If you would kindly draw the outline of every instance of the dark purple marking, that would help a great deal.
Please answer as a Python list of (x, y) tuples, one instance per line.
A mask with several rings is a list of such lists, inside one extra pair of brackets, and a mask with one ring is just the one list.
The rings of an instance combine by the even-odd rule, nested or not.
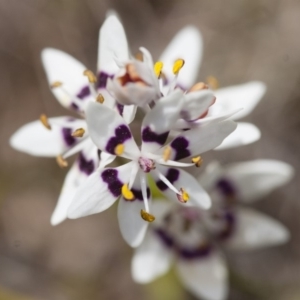
[(226, 197), (234, 197), (236, 194), (236, 189), (233, 183), (229, 180), (225, 178), (222, 178), (217, 181), (216, 186), (221, 193)]
[(79, 110), (79, 109), (78, 105), (72, 102), (71, 104), (71, 108), (77, 111)]
[(97, 88), (106, 88), (106, 86), (108, 78), (113, 78), (113, 75), (110, 75), (106, 73), (102, 72), (101, 71), (98, 75)]
[(62, 132), (63, 138), (67, 146), (71, 147), (72, 146), (76, 143), (76, 140), (72, 135), (73, 130), (70, 128), (62, 128)]
[(131, 133), (129, 129), (126, 125), (121, 125), (115, 129), (115, 136), (109, 139), (109, 140), (106, 146), (105, 150), (109, 153), (114, 155), (115, 153), (115, 151), (114, 150), (117, 145), (122, 144), (128, 139), (129, 139), (132, 137)]
[(211, 252), (212, 251), (212, 247), (210, 244), (206, 244), (193, 248), (179, 248), (178, 250), (178, 254), (179, 254), (181, 258), (189, 260), (194, 259), (200, 258), (208, 256)]
[(84, 156), (82, 152), (80, 152), (78, 160), (79, 166), (80, 171), (81, 171), (87, 175), (90, 175), (94, 170), (95, 169), (94, 162), (91, 158), (91, 160), (87, 160)]
[(155, 142), (161, 145), (162, 145), (166, 142), (169, 132), (161, 133), (163, 134), (158, 134), (152, 131), (149, 126), (148, 126), (144, 128), (142, 132), (142, 140), (145, 142)]
[(104, 182), (107, 183), (109, 191), (116, 197), (120, 196), (121, 192), (121, 187), (122, 189), (123, 184), (118, 178), (118, 171), (115, 169), (106, 169), (101, 173), (101, 177)]
[(170, 248), (174, 246), (174, 239), (165, 231), (161, 228), (159, 228), (155, 230), (155, 232), (157, 235), (166, 246)]
[[(179, 170), (173, 168), (169, 168), (167, 173), (165, 177), (168, 179), (171, 184), (178, 180), (179, 176)], [(156, 184), (159, 189), (163, 191), (167, 189), (168, 189), (168, 187), (163, 181), (159, 180)]]
[(190, 151), (187, 149), (189, 145), (189, 143), (187, 139), (185, 137), (179, 136), (173, 140), (170, 146), (175, 150), (175, 156), (174, 160), (176, 161), (187, 157), (191, 155)]
[(84, 86), (76, 96), (80, 99), (82, 99), (82, 100), (91, 94), (89, 86), (85, 86), (85, 88)]
[[(138, 200), (143, 201), (143, 197), (142, 192), (141, 190), (132, 188), (131, 190), (135, 197), (134, 201), (135, 200)], [(150, 190), (151, 189), (147, 188), (147, 197), (149, 200), (150, 196)], [(128, 200), (131, 201), (133, 200)]]
[(222, 217), (225, 223), (224, 225), (224, 229), (220, 231), (217, 237), (218, 238), (221, 240), (224, 240), (229, 238), (233, 233), (235, 229), (236, 225), (236, 218), (233, 212), (228, 210), (226, 211), (225, 211), (223, 216)]
[(117, 105), (117, 109), (120, 115), (123, 116), (124, 107), (125, 106), (118, 103)]

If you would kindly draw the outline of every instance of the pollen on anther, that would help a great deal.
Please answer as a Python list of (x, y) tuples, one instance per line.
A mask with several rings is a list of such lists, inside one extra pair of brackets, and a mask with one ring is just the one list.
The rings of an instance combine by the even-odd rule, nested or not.
[(125, 144), (118, 144), (114, 149), (114, 153), (119, 156), (123, 154), (125, 146), (123, 145)]
[(159, 61), (155, 63), (154, 66), (154, 72), (158, 79), (159, 78), (160, 78), (162, 73), (163, 65), (164, 64), (160, 61)]
[(97, 79), (93, 72), (89, 70), (85, 70), (83, 73), (83, 75), (87, 76), (88, 79), (90, 83), (96, 83), (97, 81)]
[(211, 89), (215, 90), (219, 88), (219, 83), (216, 77), (212, 76), (208, 76), (206, 79), (207, 84), (211, 87)]
[(196, 156), (198, 157), (195, 157), (191, 159), (192, 163), (194, 163), (196, 167), (200, 167), (202, 165), (203, 159), (202, 160), (201, 156)]
[(64, 168), (68, 166), (68, 162), (60, 155), (56, 157), (57, 164), (62, 168)]
[(56, 88), (62, 86), (62, 82), (58, 81), (53, 82), (50, 86), (50, 88), (53, 88), (51, 89)]
[(51, 125), (49, 123), (47, 116), (45, 114), (41, 114), (40, 116), (40, 120), (44, 127), (48, 129), (49, 130), (51, 130)]
[(177, 194), (177, 196), (178, 200), (182, 203), (186, 203), (189, 199), (190, 198), (188, 193), (182, 188), (180, 188), (180, 194)]
[(124, 184), (121, 189), (122, 196), (127, 200), (134, 200), (135, 197), (134, 196), (133, 192), (129, 189), (127, 184)]
[(170, 159), (172, 151), (171, 147), (169, 146), (168, 146), (164, 149), (163, 154), (163, 160), (166, 162)]
[(185, 63), (186, 62), (182, 59), (177, 59), (174, 63), (173, 68), (173, 72), (176, 76), (177, 75), (184, 65)]
[(97, 98), (96, 99), (97, 102), (102, 104), (102, 102), (103, 104), (105, 100), (102, 94), (98, 94)]
[(83, 137), (83, 136), (85, 132), (86, 131), (82, 128), (79, 128), (75, 130), (72, 134), (73, 137)]
[(142, 209), (141, 211), (141, 215), (142, 219), (143, 219), (148, 222), (153, 222), (155, 220), (155, 216), (154, 216), (151, 214)]

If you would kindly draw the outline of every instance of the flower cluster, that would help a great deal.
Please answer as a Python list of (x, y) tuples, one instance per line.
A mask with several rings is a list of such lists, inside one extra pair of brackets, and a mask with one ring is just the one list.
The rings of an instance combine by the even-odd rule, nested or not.
[[(292, 168), (281, 162), (263, 160), (233, 165), (223, 169), (215, 163), (208, 166), (200, 178), (193, 176), (190, 169), (202, 166), (201, 154), (213, 149), (226, 149), (252, 143), (260, 138), (260, 131), (255, 125), (236, 121), (250, 113), (265, 93), (265, 85), (260, 82), (249, 82), (241, 85), (218, 89), (217, 79), (211, 76), (204, 82), (195, 82), (202, 56), (202, 40), (199, 31), (191, 26), (185, 27), (176, 35), (158, 60), (154, 62), (150, 52), (142, 46), (134, 57), (130, 53), (124, 29), (115, 13), (110, 12), (100, 30), (98, 62), (96, 74), (68, 54), (56, 49), (45, 49), (42, 53), (42, 60), (51, 89), (54, 95), (63, 106), (77, 114), (78, 118), (68, 116), (49, 118), (43, 113), (39, 120), (25, 125), (13, 135), (10, 142), (14, 148), (32, 155), (55, 157), (60, 167), (68, 167), (68, 157), (77, 153), (77, 158), (67, 174), (57, 205), (51, 219), (51, 224), (56, 225), (68, 218), (77, 218), (105, 211), (118, 200), (118, 219), (122, 236), (129, 245), (137, 248), (132, 264), (133, 277), (137, 282), (146, 283), (167, 271), (172, 260), (176, 259), (179, 275), (187, 288), (200, 297), (211, 300), (225, 299), (227, 292), (227, 273), (219, 245), (234, 248), (251, 248), (285, 242), (288, 236), (286, 229), (275, 221), (249, 209), (239, 207), (238, 202), (249, 202), (291, 179)], [(165, 200), (157, 200), (152, 196), (155, 185)], [(139, 132), (131, 132), (130, 123), (134, 120), (139, 126)], [(144, 114), (141, 123), (135, 116), (138, 109)]]

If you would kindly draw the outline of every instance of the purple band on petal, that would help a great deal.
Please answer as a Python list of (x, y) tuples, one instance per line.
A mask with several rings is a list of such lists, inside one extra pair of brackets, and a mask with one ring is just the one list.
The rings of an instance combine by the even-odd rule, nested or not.
[(236, 192), (237, 192), (235, 187), (233, 183), (229, 179), (225, 178), (221, 178), (217, 181), (216, 186), (221, 193), (226, 197), (232, 197), (236, 196)]
[(155, 232), (160, 239), (166, 246), (170, 248), (174, 246), (174, 241), (171, 235), (169, 235), (166, 231), (161, 228), (159, 228), (155, 230)]
[(211, 252), (213, 248), (212, 247), (210, 244), (207, 244), (203, 245), (198, 246), (200, 247), (189, 248), (185, 247), (181, 248), (178, 249), (178, 254), (179, 254), (181, 258), (189, 260), (193, 259), (202, 258), (208, 256)]
[(187, 157), (191, 155), (190, 151), (187, 149), (189, 145), (189, 142), (185, 137), (179, 136), (172, 141), (171, 145), (170, 145), (175, 152), (176, 153), (175, 156), (174, 160), (176, 161)]
[(131, 133), (129, 129), (126, 125), (121, 125), (115, 129), (115, 136), (109, 139), (105, 149), (108, 153), (115, 155), (115, 147), (120, 144), (123, 144), (126, 140), (131, 138), (132, 137)]
[(230, 237), (231, 237), (235, 230), (236, 224), (236, 218), (233, 212), (228, 210), (226, 211), (225, 211), (223, 216), (222, 217), (224, 221), (224, 226), (223, 230), (220, 231), (217, 237), (221, 240), (224, 240), (229, 238)]
[(82, 99), (82, 100), (91, 94), (89, 86), (85, 86), (85, 88), (84, 86), (76, 96), (80, 99)]
[[(128, 202), (133, 202), (135, 200), (143, 201), (143, 197), (142, 192), (141, 190), (132, 188), (131, 190), (134, 195), (135, 199), (132, 201), (133, 200), (128, 200)], [(151, 189), (147, 188), (147, 197), (149, 200), (150, 196), (150, 190)], [(125, 200), (127, 201), (126, 198)]]
[(98, 75), (97, 87), (98, 89), (102, 88), (106, 88), (107, 80), (109, 78), (113, 78), (113, 75), (110, 75), (106, 73), (102, 72), (101, 71)]
[(120, 115), (123, 116), (124, 106), (125, 105), (117, 104), (117, 109)]
[(121, 187), (122, 189), (123, 184), (118, 178), (118, 171), (115, 169), (106, 169), (101, 173), (101, 177), (104, 182), (107, 183), (109, 191), (116, 197), (120, 196), (121, 192)]
[(91, 160), (87, 160), (84, 156), (82, 152), (80, 152), (78, 161), (79, 165), (79, 167), (80, 171), (86, 174), (86, 175), (90, 175), (94, 170), (95, 169), (94, 162), (91, 158)]
[(166, 142), (169, 132), (161, 133), (163, 134), (158, 134), (152, 131), (149, 126), (148, 126), (144, 128), (142, 132), (142, 140), (145, 142), (155, 142), (161, 145), (162, 145)]
[[(175, 181), (177, 181), (179, 177), (179, 170), (172, 168), (170, 168), (165, 176), (169, 181), (172, 185)], [(159, 189), (163, 191), (167, 189), (168, 189), (168, 187), (163, 181), (159, 180), (156, 184)]]
[(72, 136), (72, 132), (73, 132), (71, 128), (62, 128), (62, 132), (63, 138), (67, 146), (71, 147), (72, 146), (76, 143), (76, 139)]

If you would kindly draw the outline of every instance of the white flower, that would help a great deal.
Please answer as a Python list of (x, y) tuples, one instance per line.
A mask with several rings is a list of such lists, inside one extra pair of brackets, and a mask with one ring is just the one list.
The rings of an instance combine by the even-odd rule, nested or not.
[[(141, 131), (142, 144), (140, 149), (136, 144), (129, 127), (119, 115), (109, 108), (97, 103), (89, 103), (86, 113), (86, 118), (90, 135), (93, 141), (99, 149), (111, 154), (120, 156), (131, 161), (117, 168), (108, 168), (96, 171), (79, 188), (69, 208), (68, 218), (76, 218), (104, 211), (113, 204), (120, 195), (122, 196), (119, 202), (118, 216), (121, 232), (125, 240), (134, 247), (141, 243), (148, 225), (144, 220), (153, 221), (153, 217), (150, 213), (149, 203), (151, 196), (147, 184), (146, 174), (149, 173), (155, 181), (159, 189), (171, 200), (184, 202), (188, 205), (201, 206), (207, 209), (210, 205), (210, 200), (207, 194), (192, 176), (178, 167), (191, 166), (195, 163), (184, 163), (179, 160), (205, 152), (218, 146), (228, 134), (235, 130), (236, 125), (233, 121), (227, 120), (220, 122), (213, 122), (204, 126), (181, 133), (165, 146), (169, 132), (177, 120), (183, 104), (182, 92), (177, 90), (157, 102), (153, 109), (146, 114), (142, 122)], [(140, 212), (144, 221), (140, 216)]]
[(288, 182), (294, 173), (290, 165), (277, 161), (267, 160), (259, 160), (233, 164), (223, 168), (209, 167), (202, 177), (200, 182), (206, 187), (213, 201), (213, 206), (208, 212), (194, 208), (175, 207), (163, 201), (157, 201), (153, 203), (153, 211), (156, 215), (157, 220), (148, 232), (142, 245), (136, 250), (132, 262), (132, 273), (135, 281), (141, 283), (147, 283), (162, 275), (168, 271), (172, 262), (176, 262), (176, 270), (185, 287), (201, 299), (212, 300), (223, 300), (227, 298), (228, 292), (228, 273), (225, 260), (217, 244), (232, 250), (244, 250), (282, 244), (288, 240), (289, 234), (286, 228), (277, 221), (263, 214), (235, 204), (239, 203), (248, 203), (266, 195), (276, 188)]
[[(60, 166), (67, 166), (66, 158), (78, 152), (79, 156), (67, 175), (56, 207), (50, 222), (55, 225), (66, 219), (67, 209), (78, 187), (99, 166), (99, 157), (98, 150), (89, 137), (86, 122), (83, 118), (88, 103), (98, 101), (104, 101), (104, 105), (119, 111), (127, 123), (132, 122), (136, 110), (135, 106), (122, 106), (117, 103), (106, 90), (106, 81), (116, 73), (119, 69), (115, 61), (117, 59), (128, 59), (129, 55), (127, 42), (124, 30), (121, 23), (114, 14), (110, 14), (105, 21), (99, 32), (99, 45), (97, 77), (80, 62), (71, 56), (59, 50), (48, 48), (42, 51), (42, 60), (49, 83), (52, 87), (52, 92), (61, 105), (79, 114), (81, 119), (66, 116), (47, 119), (45, 115), (41, 115), (41, 120), (29, 123), (20, 128), (10, 139), (11, 146), (18, 150), (35, 156), (56, 157)], [(114, 156), (102, 152), (100, 166), (104, 166), (113, 160)]]

